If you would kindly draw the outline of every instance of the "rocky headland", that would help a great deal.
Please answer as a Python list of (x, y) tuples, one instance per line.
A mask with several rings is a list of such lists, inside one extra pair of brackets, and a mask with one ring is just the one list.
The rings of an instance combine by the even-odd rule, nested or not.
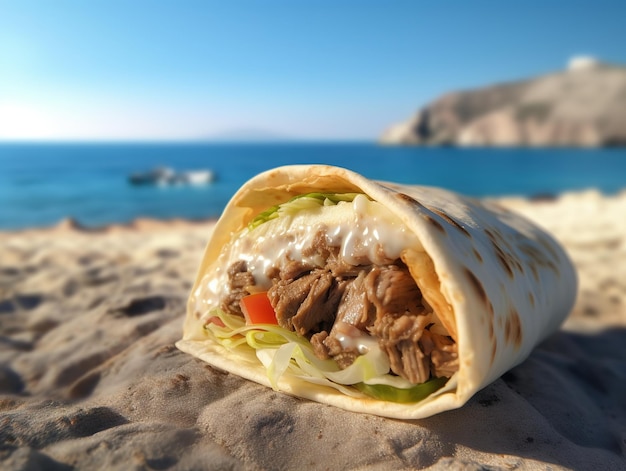
[(424, 106), (410, 119), (390, 127), (381, 135), (380, 142), (385, 144), (418, 145), (501, 146), (574, 147), (605, 147), (626, 145), (626, 67), (601, 63), (592, 58), (580, 57), (571, 60), (566, 70), (528, 79), (491, 85), (483, 88), (449, 93)]

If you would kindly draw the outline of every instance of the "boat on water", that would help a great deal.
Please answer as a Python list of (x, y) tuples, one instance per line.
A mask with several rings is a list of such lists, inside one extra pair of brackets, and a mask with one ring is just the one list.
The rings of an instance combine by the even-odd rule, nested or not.
[(186, 171), (177, 172), (173, 169), (169, 167), (157, 167), (148, 171), (135, 173), (131, 174), (128, 178), (131, 185), (154, 185), (161, 186), (184, 185), (206, 185), (212, 183), (216, 178), (215, 173), (209, 169)]

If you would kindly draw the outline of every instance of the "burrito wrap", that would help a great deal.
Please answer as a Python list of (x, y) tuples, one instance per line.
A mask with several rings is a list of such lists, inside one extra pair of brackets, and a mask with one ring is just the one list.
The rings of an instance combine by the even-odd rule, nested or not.
[(276, 387), (286, 393), (353, 411), (404, 419), (422, 418), (462, 406), (479, 390), (525, 359), (536, 345), (559, 327), (572, 308), (576, 294), (577, 281), (574, 269), (565, 252), (551, 236), (524, 218), (491, 202), (468, 198), (443, 189), (373, 181), (346, 169), (322, 165), (298, 165), (282, 167), (267, 171), (251, 179), (233, 196), (214, 228), (201, 263), (189, 301), (182, 340), (177, 343), (178, 348), (222, 369), (267, 386), (270, 381), (262, 364), (253, 358), (245, 358), (208, 340), (200, 334), (204, 306), (199, 298), (203, 285), (210, 279), (221, 252), (235, 234), (242, 230), (260, 213), (297, 196), (313, 192), (346, 193), (362, 193), (387, 208), (418, 238), (420, 247), (405, 251), (403, 258), (422, 293), (454, 340), (458, 350), (458, 369), (444, 386), (421, 401), (413, 403), (398, 403), (366, 397), (351, 397), (331, 388), (293, 379), (280, 378)]

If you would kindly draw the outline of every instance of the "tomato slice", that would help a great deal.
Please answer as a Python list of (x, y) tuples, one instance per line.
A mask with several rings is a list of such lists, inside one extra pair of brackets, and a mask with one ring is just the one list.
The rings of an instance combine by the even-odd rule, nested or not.
[(259, 292), (243, 297), (240, 302), (240, 305), (245, 318), (248, 325), (253, 324), (273, 324), (278, 325), (274, 309), (271, 304), (266, 292)]

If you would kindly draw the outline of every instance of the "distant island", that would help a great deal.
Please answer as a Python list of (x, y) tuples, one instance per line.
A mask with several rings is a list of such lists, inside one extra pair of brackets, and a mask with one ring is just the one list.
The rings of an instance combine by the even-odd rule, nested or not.
[(205, 139), (209, 141), (224, 142), (245, 142), (249, 143), (270, 142), (278, 142), (290, 140), (293, 140), (294, 138), (270, 130), (255, 128), (237, 128), (228, 130), (227, 130), (207, 136)]
[(515, 146), (605, 147), (614, 146), (626, 146), (626, 67), (606, 64), (589, 57), (576, 57), (570, 61), (567, 70), (530, 79), (498, 84), (478, 89), (448, 93), (422, 108), (409, 120), (392, 126), (383, 133), (379, 141), (384, 144), (399, 145)]

